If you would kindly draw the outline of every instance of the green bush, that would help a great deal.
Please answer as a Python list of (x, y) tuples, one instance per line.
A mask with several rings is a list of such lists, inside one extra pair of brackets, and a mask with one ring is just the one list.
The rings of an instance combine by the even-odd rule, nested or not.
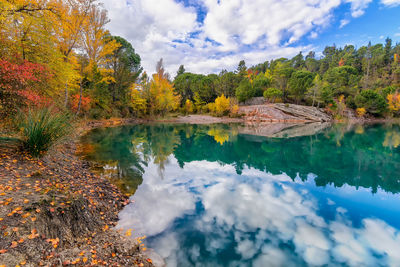
[(363, 91), (360, 94), (355, 97), (355, 102), (358, 108), (364, 108), (366, 109), (368, 113), (375, 115), (381, 115), (385, 112), (387, 108), (387, 104), (383, 96), (372, 90), (368, 89)]
[(268, 88), (263, 94), (264, 98), (265, 98), (273, 102), (278, 98), (282, 98), (283, 97), (283, 93), (280, 89), (274, 88)]
[(67, 134), (70, 128), (70, 119), (69, 115), (56, 112), (52, 109), (48, 108), (43, 108), (35, 110), (30, 110), (27, 112), (19, 112), (18, 120), (18, 125), (22, 133), (23, 139), (22, 139), (24, 147), (30, 154), (36, 157), (41, 155), (45, 152), (59, 139)]
[(242, 81), (237, 88), (235, 94), (239, 102), (244, 102), (248, 99), (254, 96), (253, 88), (250, 82), (246, 79)]
[(389, 94), (392, 94), (396, 92), (397, 90), (397, 88), (393, 86), (388, 86), (380, 90), (380, 94), (386, 99)]

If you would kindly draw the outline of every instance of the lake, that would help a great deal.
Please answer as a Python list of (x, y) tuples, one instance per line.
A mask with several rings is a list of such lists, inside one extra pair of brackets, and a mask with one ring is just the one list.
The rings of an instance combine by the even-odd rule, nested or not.
[(87, 159), (98, 163), (101, 174), (106, 176), (124, 192), (130, 195), (133, 201), (120, 212), (118, 228), (133, 229), (132, 235), (141, 236), (146, 235), (145, 244), (159, 254), (169, 266), (400, 266), (400, 127), (395, 124), (353, 125), (348, 124), (292, 126), (245, 126), (238, 124), (189, 125), (181, 124), (149, 124), (95, 129), (82, 138), (83, 153)]

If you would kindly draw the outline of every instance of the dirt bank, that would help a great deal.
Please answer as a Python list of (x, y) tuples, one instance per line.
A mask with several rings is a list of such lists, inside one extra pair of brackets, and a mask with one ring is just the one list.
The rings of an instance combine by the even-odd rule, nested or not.
[(14, 142), (0, 142), (0, 266), (68, 266), (73, 265), (86, 266), (152, 266), (151, 261), (143, 255), (140, 244), (129, 237), (129, 228), (119, 233), (112, 228), (117, 222), (119, 211), (129, 202), (128, 197), (124, 195), (114, 186), (91, 172), (87, 163), (76, 156), (77, 142), (78, 138), (81, 134), (94, 127), (115, 125), (138, 122), (138, 121), (111, 120), (106, 122), (91, 122), (76, 128), (73, 136), (56, 147), (41, 159), (34, 159), (20, 150)]

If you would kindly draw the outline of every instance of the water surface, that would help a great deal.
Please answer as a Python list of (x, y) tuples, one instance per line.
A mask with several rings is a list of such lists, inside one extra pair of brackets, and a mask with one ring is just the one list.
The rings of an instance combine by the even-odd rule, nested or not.
[(103, 174), (107, 176), (125, 192), (131, 194), (134, 201), (121, 211), (118, 227), (126, 229), (132, 228), (137, 236), (147, 235), (146, 245), (163, 257), (169, 266), (400, 266), (400, 129), (398, 125), (336, 125), (327, 128), (315, 127), (314, 131), (292, 128), (281, 134), (265, 134), (268, 130), (223, 124), (207, 125), (189, 125), (157, 124), (96, 129), (83, 138), (84, 152), (87, 158), (101, 164)]

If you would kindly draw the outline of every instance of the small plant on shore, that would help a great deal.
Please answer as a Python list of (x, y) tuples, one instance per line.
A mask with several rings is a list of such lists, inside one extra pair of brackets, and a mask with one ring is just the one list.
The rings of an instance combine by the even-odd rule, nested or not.
[(362, 107), (361, 108), (357, 108), (356, 111), (357, 117), (362, 118), (364, 117), (366, 113), (366, 109)]
[(42, 108), (33, 110), (31, 109), (26, 112), (19, 112), (17, 122), (22, 134), (23, 147), (33, 156), (38, 157), (44, 153), (59, 139), (67, 134), (70, 128), (70, 120), (69, 115), (57, 112), (50, 108)]

